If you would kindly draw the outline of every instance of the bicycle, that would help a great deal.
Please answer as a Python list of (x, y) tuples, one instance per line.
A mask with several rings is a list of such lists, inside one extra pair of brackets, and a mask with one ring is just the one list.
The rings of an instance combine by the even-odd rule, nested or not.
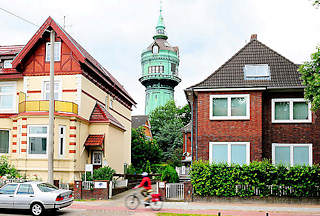
[[(125, 205), (128, 209), (133, 210), (134, 210), (139, 206), (141, 202), (137, 192), (134, 192), (134, 193), (130, 195), (125, 198)], [(151, 200), (149, 200), (150, 206), (153, 211), (160, 211), (163, 206), (162, 198), (160, 194), (151, 194)]]

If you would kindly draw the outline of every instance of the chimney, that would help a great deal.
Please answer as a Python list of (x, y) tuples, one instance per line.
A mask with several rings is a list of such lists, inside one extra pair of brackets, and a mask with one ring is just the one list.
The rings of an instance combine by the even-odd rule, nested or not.
[(252, 34), (250, 40), (251, 42), (253, 40), (257, 40), (257, 34)]

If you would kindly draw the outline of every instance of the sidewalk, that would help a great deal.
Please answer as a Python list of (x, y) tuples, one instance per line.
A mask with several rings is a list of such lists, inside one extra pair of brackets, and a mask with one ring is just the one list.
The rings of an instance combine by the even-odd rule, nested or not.
[[(268, 212), (270, 216), (320, 216), (320, 205), (308, 204), (280, 204), (258, 203), (234, 203), (200, 202), (165, 202), (163, 208), (160, 212), (175, 213), (217, 215), (219, 211), (224, 216), (265, 216)], [(108, 200), (84, 201), (75, 201), (73, 205), (69, 208), (77, 209), (98, 210), (106, 210), (116, 212), (114, 215), (123, 215), (152, 216), (157, 214), (148, 208), (146, 209), (141, 205), (134, 211), (127, 210), (124, 204), (125, 197), (134, 192), (130, 190), (117, 195)]]

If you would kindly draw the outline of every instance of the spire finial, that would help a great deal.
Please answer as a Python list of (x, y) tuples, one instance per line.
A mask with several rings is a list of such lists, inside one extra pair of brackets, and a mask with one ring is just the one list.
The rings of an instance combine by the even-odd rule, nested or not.
[(163, 8), (162, 10), (162, 5), (163, 1), (161, 0), (160, 1), (160, 12), (158, 20), (158, 23), (156, 27), (156, 36), (155, 34), (153, 38), (155, 39), (159, 38), (166, 39), (168, 38), (165, 31), (165, 27), (162, 14)]

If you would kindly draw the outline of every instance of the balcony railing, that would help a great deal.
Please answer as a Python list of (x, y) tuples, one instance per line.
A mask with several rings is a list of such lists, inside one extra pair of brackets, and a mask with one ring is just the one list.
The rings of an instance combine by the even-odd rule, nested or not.
[[(48, 112), (49, 110), (49, 101), (47, 100), (39, 100), (37, 101), (23, 101), (19, 103), (19, 113), (24, 112)], [(72, 102), (63, 101), (59, 101), (55, 100), (54, 103), (54, 111), (57, 112), (71, 113), (78, 114), (78, 105)]]

